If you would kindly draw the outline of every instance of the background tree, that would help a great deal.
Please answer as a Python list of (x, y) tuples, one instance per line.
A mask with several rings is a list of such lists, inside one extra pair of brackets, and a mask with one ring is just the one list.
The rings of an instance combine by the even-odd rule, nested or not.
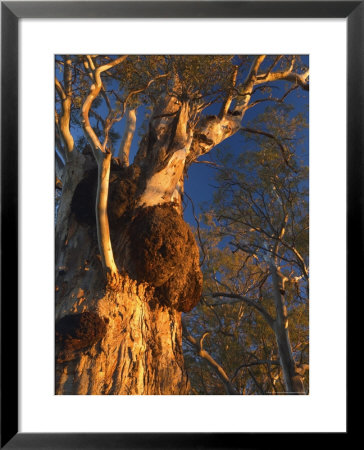
[[(220, 377), (216, 387), (204, 372), (204, 381), (195, 367), (197, 363), (192, 356), (187, 360), (194, 378), (193, 385), (204, 387), (210, 383), (208, 390), (212, 393), (221, 392), (221, 380), (225, 386), (229, 382), (238, 393), (303, 393), (307, 391), (308, 347), (308, 181), (306, 145), (302, 145), (302, 128), (306, 126), (304, 118), (301, 114), (292, 115), (292, 108), (285, 105), (278, 108), (269, 108), (254, 120), (254, 125), (242, 130), (249, 130), (249, 137), (254, 139), (253, 148), (242, 152), (236, 158), (223, 151), (218, 159), (217, 180), (218, 185), (214, 200), (204, 217), (208, 230), (201, 230), (204, 259), (204, 299), (188, 319), (190, 333), (203, 336), (206, 330), (210, 331), (211, 342), (204, 345), (207, 351), (220, 362), (228, 375), (226, 380)], [(186, 336), (186, 343), (192, 340)]]
[[(280, 103), (296, 88), (308, 90), (308, 71), (297, 56), (164, 56), (66, 55), (56, 57), (56, 185), (59, 190), (56, 221), (56, 394), (186, 394), (190, 389), (182, 351), (182, 312), (190, 311), (199, 302), (202, 285), (198, 248), (192, 233), (182, 216), (182, 202), (184, 179), (189, 168), (199, 157), (239, 131), (246, 111), (264, 101)], [(279, 82), (289, 83), (289, 87), (282, 97), (274, 98), (272, 88)], [(134, 158), (129, 154), (134, 136), (139, 139), (138, 149)], [(124, 122), (124, 135), (119, 143), (119, 132)]]

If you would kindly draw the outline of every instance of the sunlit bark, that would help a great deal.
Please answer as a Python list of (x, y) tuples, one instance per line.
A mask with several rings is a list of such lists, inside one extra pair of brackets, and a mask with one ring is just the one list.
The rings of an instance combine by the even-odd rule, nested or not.
[(91, 145), (98, 168), (98, 182), (96, 202), (96, 211), (97, 233), (102, 262), (109, 282), (113, 285), (117, 284), (118, 272), (114, 259), (110, 236), (109, 224), (107, 210), (111, 155), (106, 147), (107, 141), (106, 137), (102, 145), (90, 123), (89, 116), (89, 112), (93, 102), (99, 94), (102, 88), (101, 72), (102, 73), (123, 62), (127, 56), (121, 56), (110, 63), (99, 67), (95, 70), (94, 75), (95, 83), (91, 86), (89, 95), (87, 97), (82, 108), (83, 126), (84, 131)]
[[(91, 87), (82, 106), (82, 126), (92, 150), (93, 158), (78, 151), (72, 159), (68, 157), (63, 172), (63, 191), (57, 219), (56, 238), (56, 313), (58, 336), (56, 352), (56, 394), (189, 394), (189, 383), (183, 360), (181, 313), (194, 305), (183, 306), (167, 303), (172, 296), (164, 295), (162, 287), (136, 276), (138, 262), (133, 253), (136, 247), (131, 237), (139, 215), (150, 214), (162, 206), (169, 211), (169, 218), (177, 216), (175, 227), (182, 222), (182, 197), (185, 173), (189, 165), (240, 129), (244, 111), (249, 103), (263, 55), (254, 61), (243, 92), (244, 101), (231, 112), (236, 90), (231, 89), (227, 94), (219, 116), (207, 117), (199, 116), (197, 123), (191, 123), (193, 106), (188, 98), (183, 97), (178, 79), (174, 88), (177, 96), (166, 92), (157, 99), (147, 131), (141, 142), (133, 164), (129, 163), (130, 147), (136, 124), (135, 110), (131, 106), (133, 96), (146, 91), (151, 84), (170, 75), (162, 74), (148, 81), (143, 88), (132, 91), (119, 101), (121, 109), (114, 111), (104, 88), (101, 76), (124, 62), (127, 57), (122, 56), (98, 67), (94, 55), (85, 55), (84, 64)], [(85, 313), (88, 326), (95, 330), (95, 339), (82, 345), (62, 334), (62, 325)], [(112, 158), (109, 148), (109, 132), (113, 124), (121, 118), (126, 110), (127, 117), (126, 131), (118, 155), (123, 162), (121, 166)], [(126, 186), (130, 189), (122, 193), (127, 213), (111, 221), (110, 212), (111, 190), (117, 176), (120, 176), (120, 191)], [(105, 140), (98, 137), (90, 122), (90, 116), (98, 113), (91, 108), (98, 95), (106, 101), (108, 114), (102, 123)], [(178, 279), (179, 271), (169, 284), (183, 284), (182, 290), (188, 289), (192, 275), (199, 279), (200, 275), (196, 243), (186, 231), (194, 258), (191, 263), (191, 271), (183, 283)], [(202, 348), (202, 340), (198, 343), (200, 356), (207, 360), (222, 380), (228, 393), (235, 393), (223, 368)], [(82, 195), (77, 203), (77, 193), (83, 189), (91, 196), (96, 185), (93, 216), (80, 218), (76, 215), (84, 208)], [(72, 93), (71, 85), (55, 83), (62, 102), (62, 111), (67, 110)], [(236, 70), (232, 79), (232, 87), (236, 87)], [(67, 151), (75, 145), (67, 140)], [(70, 64), (65, 80), (70, 80)], [(69, 120), (66, 116), (65, 123), (69, 132)], [(199, 288), (190, 296), (199, 296)]]
[(123, 137), (121, 141), (119, 150), (118, 155), (119, 158), (122, 162), (125, 167), (129, 166), (129, 157), (131, 145), (135, 131), (136, 127), (136, 108), (128, 108), (126, 112), (126, 126)]

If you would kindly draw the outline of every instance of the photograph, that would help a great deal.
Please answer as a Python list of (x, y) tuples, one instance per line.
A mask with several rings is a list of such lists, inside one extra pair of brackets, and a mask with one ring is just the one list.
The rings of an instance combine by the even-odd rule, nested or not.
[(309, 395), (309, 54), (56, 54), (54, 58), (54, 115), (55, 185), (54, 189), (55, 263), (55, 395)]

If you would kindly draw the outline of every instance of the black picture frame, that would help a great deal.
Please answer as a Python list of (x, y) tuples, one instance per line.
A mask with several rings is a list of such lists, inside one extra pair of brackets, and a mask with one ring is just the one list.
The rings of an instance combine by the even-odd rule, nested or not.
[[(363, 251), (363, 180), (364, 114), (364, 1), (208, 1), (174, 2), (146, 1), (88, 2), (86, 9), (84, 2), (76, 1), (39, 2), (1, 2), (1, 263), (1, 448), (12, 449), (132, 449), (147, 448), (196, 449), (259, 448), (264, 441), (270, 442), (269, 447), (275, 446), (273, 439), (282, 447), (295, 440), (295, 447), (308, 444), (311, 434), (306, 432), (300, 438), (284, 433), (269, 434), (245, 433), (67, 433), (61, 434), (39, 433), (18, 433), (18, 424), (18, 295), (18, 126), (18, 22), (20, 18), (236, 18), (347, 18), (348, 41), (347, 56), (347, 73), (349, 82), (347, 88), (347, 173), (348, 177), (347, 202), (347, 284), (348, 288), (347, 299), (355, 291), (362, 276), (363, 263), (355, 264), (355, 254)], [(315, 443), (328, 436), (315, 433)], [(335, 437), (336, 441), (349, 436), (347, 432)]]

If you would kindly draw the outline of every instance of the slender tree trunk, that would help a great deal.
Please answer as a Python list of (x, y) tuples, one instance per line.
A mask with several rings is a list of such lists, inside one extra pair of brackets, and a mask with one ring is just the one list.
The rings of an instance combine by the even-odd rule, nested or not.
[(276, 319), (274, 323), (274, 330), (285, 383), (287, 393), (298, 394), (305, 394), (302, 378), (298, 372), (296, 364), (293, 356), (289, 334), (287, 311), (285, 303), (284, 290), (279, 277), (275, 264), (271, 262), (270, 267), (273, 284), (273, 292), (276, 310)]
[(288, 329), (282, 327), (278, 327), (278, 324), (276, 324), (275, 331), (276, 340), (277, 344), (282, 368), (287, 391), (287, 393), (300, 394), (305, 394), (302, 378), (298, 372), (293, 356), (290, 342)]

